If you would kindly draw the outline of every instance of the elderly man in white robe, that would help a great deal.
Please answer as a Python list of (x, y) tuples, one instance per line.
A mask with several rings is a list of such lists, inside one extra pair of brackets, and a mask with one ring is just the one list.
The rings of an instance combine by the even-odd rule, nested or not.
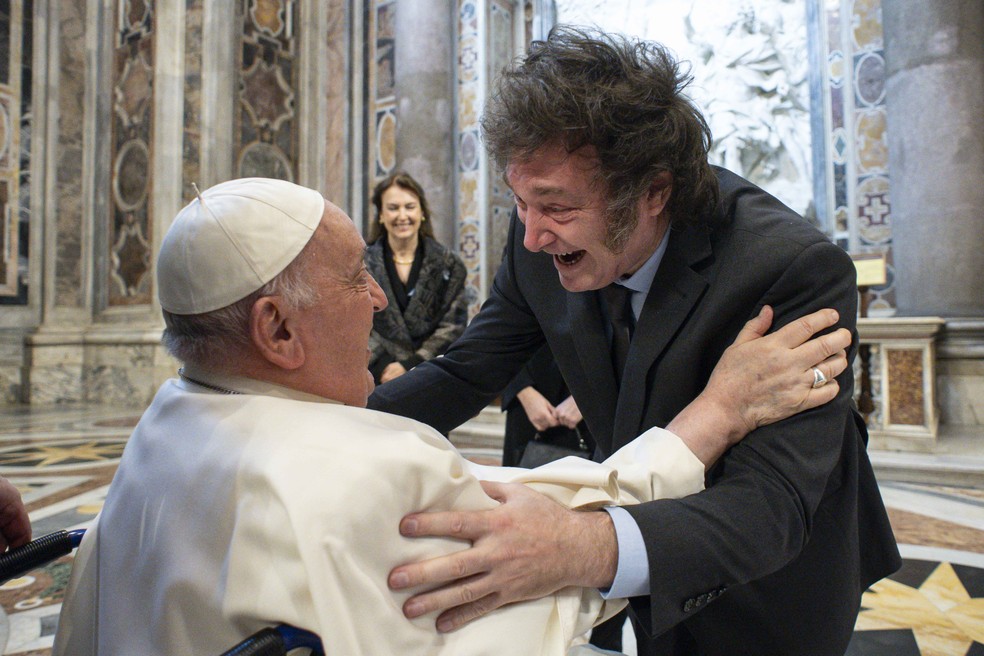
[(201, 194), (178, 214), (164, 239), (157, 264), (158, 292), (166, 323), (164, 344), (183, 364), (178, 377), (165, 382), (131, 436), (100, 515), (80, 546), (55, 641), (54, 655), (217, 654), (264, 626), (286, 623), (317, 633), (334, 654), (564, 655), (576, 638), (623, 605), (593, 589), (568, 588), (549, 596), (504, 607), (454, 632), (437, 633), (432, 616), (407, 621), (400, 608), (413, 591), (391, 592), (386, 582), (393, 566), (465, 548), (463, 540), (410, 540), (399, 535), (399, 520), (410, 511), (493, 508), (498, 502), (484, 492), (481, 480), (525, 482), (552, 496), (564, 512), (694, 493), (702, 488), (705, 468), (748, 430), (834, 398), (836, 384), (813, 390), (811, 367), (818, 366), (830, 381), (845, 367), (846, 330), (806, 341), (812, 333), (833, 324), (833, 312), (820, 312), (764, 338), (769, 310), (751, 322), (721, 362), (705, 393), (665, 430), (653, 429), (602, 464), (571, 457), (536, 470), (481, 467), (466, 461), (445, 438), (424, 424), (364, 409), (374, 381), (367, 368), (372, 314), (386, 306), (385, 297), (362, 263), (365, 245), (351, 220), (317, 192), (278, 180), (246, 179), (219, 184)]

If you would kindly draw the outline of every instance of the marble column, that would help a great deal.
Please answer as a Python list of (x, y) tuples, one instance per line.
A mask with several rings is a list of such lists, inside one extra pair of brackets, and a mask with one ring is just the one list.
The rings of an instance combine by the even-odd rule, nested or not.
[(888, 145), (891, 177), (894, 262), (899, 316), (939, 315), (947, 320), (937, 348), (937, 370), (942, 422), (951, 432), (968, 431), (976, 437), (984, 437), (984, 256), (984, 111), (984, 6), (980, 0), (882, 0), (887, 70)]
[(395, 89), (398, 105), (397, 150), (397, 166), (406, 170), (423, 185), (430, 206), (435, 234), (442, 244), (452, 247), (454, 235), (454, 120), (453, 91), (455, 59), (453, 45), (456, 4), (450, 0), (400, 0), (396, 8)]
[(900, 315), (940, 315), (946, 317), (984, 317), (984, 183), (984, 58), (984, 4), (979, 0), (882, 0), (888, 82), (887, 95), (893, 234), (898, 310)]
[(67, 0), (42, 4), (46, 14), (45, 32), (36, 42), (44, 51), (44, 65), (36, 70), (44, 84), (43, 91), (35, 96), (33, 103), (41, 105), (38, 126), (44, 149), (42, 163), (34, 162), (43, 190), (33, 208), (32, 221), (43, 222), (42, 267), (40, 284), (43, 289), (40, 322), (33, 331), (25, 335), (21, 372), (21, 400), (34, 403), (73, 401), (83, 398), (84, 354), (80, 343), (91, 320), (94, 234), (91, 187), (86, 177), (92, 170), (91, 161), (106, 147), (87, 139), (93, 99), (91, 92), (92, 77), (86, 71), (101, 53), (91, 46), (89, 26), (100, 20), (103, 4), (81, 0)]

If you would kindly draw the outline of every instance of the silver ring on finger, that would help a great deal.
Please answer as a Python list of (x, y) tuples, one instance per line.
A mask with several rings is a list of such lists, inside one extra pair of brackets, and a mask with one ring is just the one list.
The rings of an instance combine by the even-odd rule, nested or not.
[(824, 374), (819, 368), (813, 366), (812, 370), (814, 375), (814, 380), (812, 384), (812, 388), (815, 389), (819, 388), (825, 385), (828, 381), (827, 377)]

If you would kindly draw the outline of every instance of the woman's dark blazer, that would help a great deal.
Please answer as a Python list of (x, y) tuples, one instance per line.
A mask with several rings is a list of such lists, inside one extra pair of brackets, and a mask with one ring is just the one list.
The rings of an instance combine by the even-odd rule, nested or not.
[(367, 268), (382, 288), (388, 300), (388, 307), (374, 315), (374, 325), (370, 338), (370, 370), (380, 370), (390, 362), (400, 362), (408, 370), (418, 364), (443, 354), (454, 340), (462, 334), (467, 322), (467, 297), (464, 286), (466, 274), (465, 266), (459, 258), (432, 238), (424, 237), (424, 257), (416, 285), (405, 311), (401, 312), (385, 265), (382, 238), (367, 247), (365, 258)]

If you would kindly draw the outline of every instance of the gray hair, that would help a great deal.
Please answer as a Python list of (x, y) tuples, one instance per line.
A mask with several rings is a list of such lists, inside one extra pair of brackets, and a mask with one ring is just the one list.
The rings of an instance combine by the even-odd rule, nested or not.
[(319, 291), (311, 284), (310, 268), (314, 261), (308, 243), (297, 257), (279, 274), (255, 292), (225, 307), (207, 313), (188, 315), (178, 315), (162, 310), (166, 326), (162, 336), (162, 344), (169, 353), (180, 361), (205, 366), (214, 366), (245, 354), (250, 345), (250, 317), (253, 305), (262, 297), (280, 296), (288, 307), (298, 309), (309, 307), (320, 299)]

